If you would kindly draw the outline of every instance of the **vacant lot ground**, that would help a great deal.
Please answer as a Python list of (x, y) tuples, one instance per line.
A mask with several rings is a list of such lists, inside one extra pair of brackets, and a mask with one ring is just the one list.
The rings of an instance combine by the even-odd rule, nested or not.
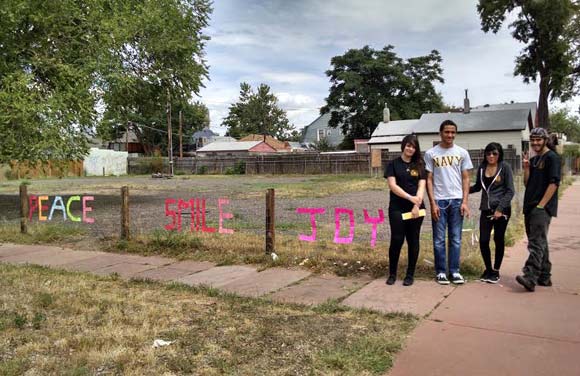
[[(0, 375), (70, 375), (115, 374), (139, 375), (148, 374), (256, 374), (297, 375), (330, 374), (365, 375), (382, 374), (390, 368), (395, 354), (417, 322), (416, 318), (409, 315), (384, 315), (363, 311), (349, 310), (332, 303), (311, 308), (279, 304), (264, 300), (240, 298), (207, 288), (192, 288), (179, 285), (166, 286), (150, 282), (130, 281), (52, 270), (40, 267), (0, 265)], [(153, 349), (154, 339), (173, 341), (169, 346)]]

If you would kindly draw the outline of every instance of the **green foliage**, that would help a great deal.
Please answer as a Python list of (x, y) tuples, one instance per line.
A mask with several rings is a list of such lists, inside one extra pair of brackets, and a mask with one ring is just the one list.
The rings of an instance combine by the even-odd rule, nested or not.
[(320, 152), (325, 152), (337, 150), (336, 149), (333, 145), (332, 146), (326, 137), (322, 137), (319, 141), (313, 143), (313, 145), (312, 145), (314, 149)]
[(246, 173), (246, 165), (245, 161), (237, 161), (233, 167), (227, 168), (225, 174), (228, 175), (242, 175)]
[(477, 9), (481, 19), (482, 31), (497, 33), (509, 14), (515, 13), (517, 17), (509, 26), (512, 30), (512, 36), (520, 42), (526, 45), (515, 61), (514, 75), (520, 75), (525, 83), (535, 82), (539, 79), (539, 86), (540, 90), (538, 108), (540, 126), (549, 128), (548, 98), (566, 101), (579, 92), (580, 63), (580, 5), (577, 1), (567, 0), (500, 0), (480, 0)]
[(564, 108), (560, 108), (550, 115), (550, 130), (554, 132), (565, 133), (569, 140), (575, 142), (580, 142), (580, 117), (572, 114), (569, 110)]
[(241, 138), (250, 134), (266, 134), (279, 139), (290, 137), (288, 133), (292, 128), (287, 118), (285, 111), (278, 107), (278, 100), (274, 94), (270, 92), (270, 87), (265, 84), (260, 84), (255, 93), (247, 82), (240, 83), (240, 96), (238, 102), (230, 106), (228, 115), (221, 124), (228, 128), (227, 135), (236, 138)]
[(329, 95), (326, 99), (327, 104), (321, 109), (321, 113), (331, 113), (329, 125), (335, 127), (341, 126), (343, 134), (350, 140), (369, 137), (383, 117), (383, 110), (387, 104), (393, 120), (418, 118), (423, 112), (436, 112), (441, 110), (443, 106), (441, 95), (435, 91), (434, 81), (443, 82), (441, 65), (442, 59), (438, 51), (434, 50), (428, 55), (403, 60), (393, 52), (394, 47), (389, 45), (379, 51), (366, 46), (361, 49), (351, 49), (341, 56), (336, 56), (331, 59), (332, 69), (325, 72), (332, 84)]
[(159, 173), (163, 172), (163, 158), (160, 157), (160, 156), (156, 156), (152, 158), (150, 162), (150, 170), (154, 173)]
[(98, 104), (105, 108), (104, 120), (124, 125), (147, 117), (139, 111), (148, 106), (154, 111), (162, 109), (167, 97), (174, 103), (186, 107), (193, 94), (198, 92), (207, 73), (207, 67), (203, 58), (206, 38), (201, 29), (207, 26), (211, 9), (210, 0), (159, 0), (149, 1), (129, 0), (118, 2), (99, 0), (64, 0), (56, 2), (39, 2), (31, 0), (15, 0), (3, 3), (0, 9), (0, 106), (0, 132), (3, 136), (0, 161), (16, 160), (73, 160), (82, 158), (88, 151), (87, 136), (96, 125)]

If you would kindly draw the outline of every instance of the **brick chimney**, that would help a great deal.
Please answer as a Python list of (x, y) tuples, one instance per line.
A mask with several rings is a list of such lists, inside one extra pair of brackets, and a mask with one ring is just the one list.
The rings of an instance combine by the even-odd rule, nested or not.
[(385, 107), (383, 111), (383, 122), (386, 123), (390, 122), (390, 111), (387, 104)]
[(465, 95), (464, 104), (463, 113), (466, 114), (470, 113), (470, 102), (468, 96), (468, 89), (465, 89)]

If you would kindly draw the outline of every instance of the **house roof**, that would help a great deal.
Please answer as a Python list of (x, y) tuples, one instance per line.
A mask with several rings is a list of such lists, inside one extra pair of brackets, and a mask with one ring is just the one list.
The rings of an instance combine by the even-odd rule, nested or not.
[[(128, 134), (128, 142), (131, 143), (138, 143), (140, 142), (134, 130), (133, 129), (129, 129)], [(118, 138), (110, 142), (117, 143), (123, 143), (127, 142), (126, 137), (126, 132), (123, 132), (121, 136)]]
[(373, 138), (382, 136), (399, 135), (406, 135), (412, 133), (413, 129), (413, 125), (419, 121), (419, 119), (414, 119), (410, 120), (403, 120), (391, 121), (387, 123), (381, 122), (379, 124), (371, 136)]
[(240, 141), (263, 141), (273, 148), (277, 150), (282, 150), (289, 149), (289, 145), (286, 145), (286, 143), (282, 141), (280, 141), (273, 137), (268, 135), (263, 136), (265, 135), (255, 134), (250, 134), (240, 139)]
[(309, 143), (313, 143), (318, 141), (318, 130), (323, 129), (331, 132), (325, 132), (324, 138), (326, 138), (330, 145), (337, 146), (343, 141), (344, 137), (340, 126), (336, 128), (330, 128), (328, 124), (330, 120), (331, 116), (330, 112), (321, 115), (308, 125), (304, 127), (301, 142), (305, 144)]
[(249, 151), (249, 150), (263, 142), (264, 141), (239, 141), (235, 142), (214, 142), (207, 145), (203, 147), (198, 149), (197, 152), (201, 152), (236, 151)]
[(524, 130), (528, 125), (531, 109), (525, 109), (498, 110), (492, 111), (476, 111), (468, 113), (437, 113), (423, 114), (417, 123), (412, 127), (412, 131), (417, 134), (426, 133), (438, 133), (440, 124), (447, 119), (454, 121), (458, 126), (458, 132), (476, 132), (505, 131)]
[(384, 136), (372, 137), (368, 142), (368, 144), (376, 144), (395, 143), (400, 143), (403, 139), (406, 136), (402, 135), (395, 135), (393, 136)]

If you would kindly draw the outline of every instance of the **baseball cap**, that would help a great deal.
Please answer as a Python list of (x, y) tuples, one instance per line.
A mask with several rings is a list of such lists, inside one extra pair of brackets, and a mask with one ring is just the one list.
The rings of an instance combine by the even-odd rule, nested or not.
[(545, 128), (537, 127), (538, 128), (533, 128), (530, 133), (530, 138), (539, 138), (548, 139), (548, 133), (546, 129)]

